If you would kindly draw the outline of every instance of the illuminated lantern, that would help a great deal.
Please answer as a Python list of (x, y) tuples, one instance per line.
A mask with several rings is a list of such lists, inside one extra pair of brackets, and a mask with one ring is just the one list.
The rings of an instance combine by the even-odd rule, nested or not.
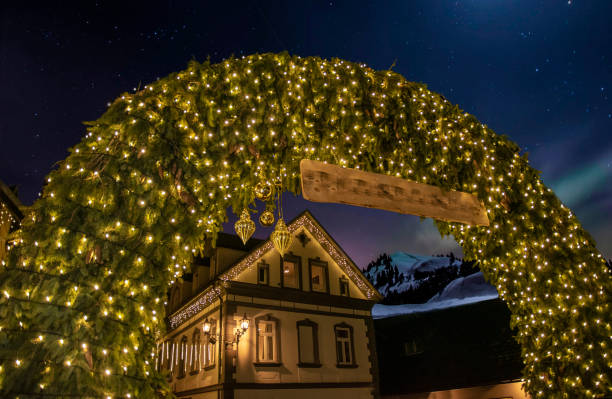
[(236, 232), (243, 242), (245, 244), (253, 234), (255, 230), (255, 224), (250, 218), (249, 211), (245, 208), (242, 212), (239, 220), (235, 223), (234, 227)]
[(243, 333), (247, 331), (249, 327), (249, 321), (245, 313), (243, 318), (240, 322), (240, 328), (242, 329)]
[(271, 235), (271, 239), (274, 246), (281, 255), (282, 257), (290, 245), (292, 240), (292, 236), (284, 222), (282, 218), (279, 218), (275, 228)]

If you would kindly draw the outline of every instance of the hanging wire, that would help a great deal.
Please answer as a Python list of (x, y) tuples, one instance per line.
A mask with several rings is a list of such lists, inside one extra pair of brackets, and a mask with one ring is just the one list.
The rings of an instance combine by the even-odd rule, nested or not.
[(280, 182), (279, 185), (280, 189), (278, 191), (278, 201), (279, 207), (278, 211), (279, 219), (283, 219), (282, 206), (282, 196), (283, 192), (282, 187), (282, 177), (279, 177)]

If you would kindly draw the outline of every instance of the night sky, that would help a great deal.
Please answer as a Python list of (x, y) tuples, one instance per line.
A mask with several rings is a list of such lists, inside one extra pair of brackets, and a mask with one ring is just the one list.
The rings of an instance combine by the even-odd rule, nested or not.
[[(19, 187), (21, 201), (30, 205), (37, 196), (45, 176), (85, 134), (82, 122), (97, 119), (115, 97), (186, 67), (189, 59), (219, 61), (231, 55), (285, 51), (302, 56), (338, 57), (380, 69), (391, 68), (409, 80), (422, 82), (501, 134), (505, 134), (520, 145), (547, 185), (575, 212), (606, 258), (612, 258), (612, 54), (611, 1), (514, 0), (430, 1), (296, 1), (146, 2), (139, 5), (133, 1), (84, 1), (72, 4), (62, 1), (0, 5), (0, 180)], [(441, 240), (431, 221), (387, 212), (329, 204), (315, 204), (285, 194), (284, 213), (289, 219), (308, 207), (360, 267), (382, 252), (404, 251), (426, 255), (461, 251), (451, 239)], [(257, 236), (264, 237), (271, 231), (258, 228)]]

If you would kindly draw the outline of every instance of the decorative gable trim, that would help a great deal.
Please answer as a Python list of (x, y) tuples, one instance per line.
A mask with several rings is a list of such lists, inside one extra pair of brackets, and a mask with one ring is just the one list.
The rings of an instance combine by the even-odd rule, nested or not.
[[(343, 271), (356, 285), (368, 299), (377, 301), (383, 299), (380, 294), (362, 274), (354, 263), (342, 249), (314, 218), (310, 212), (305, 211), (296, 218), (287, 226), (291, 234), (295, 234), (300, 228), (305, 228), (315, 239)], [(216, 285), (206, 289), (173, 314), (168, 316), (169, 329), (173, 330), (180, 325), (209, 305), (221, 294), (221, 288)], [(267, 240), (256, 248), (218, 277), (223, 281), (231, 281), (248, 268), (254, 267), (265, 254), (274, 249), (271, 240)]]
[[(308, 211), (305, 211), (287, 226), (291, 234), (295, 234), (302, 227), (306, 229), (318, 242), (321, 246), (358, 287), (368, 299), (375, 300), (383, 299), (378, 292), (365, 278), (354, 263), (344, 252), (339, 246), (320, 225)], [(235, 279), (244, 271), (251, 267), (262, 257), (268, 252), (273, 249), (273, 245), (271, 241), (267, 240), (259, 247), (248, 254), (235, 265), (219, 276), (220, 279), (226, 281)]]
[(193, 316), (195, 315), (208, 306), (217, 298), (221, 295), (221, 289), (217, 285), (206, 290), (197, 296), (183, 307), (168, 317), (169, 330), (173, 330)]

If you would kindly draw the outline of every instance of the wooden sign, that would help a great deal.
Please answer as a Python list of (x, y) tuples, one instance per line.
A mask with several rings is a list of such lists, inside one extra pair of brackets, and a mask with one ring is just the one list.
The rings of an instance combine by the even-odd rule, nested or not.
[(300, 161), (302, 195), (305, 199), (316, 202), (325, 202), (338, 203), (387, 210), (404, 214), (410, 214), (437, 219), (450, 222), (458, 222), (470, 225), (489, 226), (489, 221), (483, 204), (475, 195), (457, 191), (445, 191), (435, 186), (415, 182), (396, 177), (357, 170), (311, 160), (304, 159)]

